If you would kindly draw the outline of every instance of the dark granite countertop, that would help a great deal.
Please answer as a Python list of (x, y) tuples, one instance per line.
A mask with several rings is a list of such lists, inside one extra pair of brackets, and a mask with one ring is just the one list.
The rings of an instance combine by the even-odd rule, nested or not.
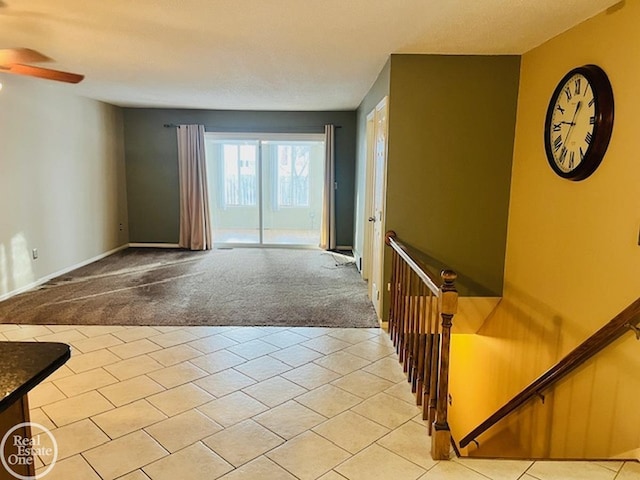
[(0, 413), (6, 409), (65, 363), (70, 357), (70, 347), (66, 344), (54, 342), (0, 342)]

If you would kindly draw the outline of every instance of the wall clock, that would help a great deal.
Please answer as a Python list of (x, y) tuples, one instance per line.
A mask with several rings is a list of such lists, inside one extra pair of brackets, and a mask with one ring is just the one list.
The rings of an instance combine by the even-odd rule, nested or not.
[(583, 180), (593, 173), (600, 164), (609, 144), (613, 127), (614, 111), (614, 102), (612, 88), (606, 73), (597, 65), (586, 65), (572, 69), (566, 74), (559, 83), (551, 96), (546, 115), (544, 137), (547, 159), (551, 167), (559, 176), (574, 181)]

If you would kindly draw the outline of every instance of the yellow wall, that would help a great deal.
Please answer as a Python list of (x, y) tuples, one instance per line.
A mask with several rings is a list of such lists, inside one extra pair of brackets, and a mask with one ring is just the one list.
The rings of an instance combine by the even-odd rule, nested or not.
[[(459, 336), (454, 340), (452, 380), (454, 434), (460, 438), (514, 394), (612, 318), (640, 295), (640, 247), (637, 242), (640, 225), (640, 121), (640, 2), (632, 0), (599, 15), (525, 54), (522, 58), (507, 239), (504, 299), (477, 337)], [(640, 345), (631, 332), (549, 393), (545, 404), (535, 403), (508, 422), (510, 428), (532, 455), (558, 457), (640, 457)], [(547, 103), (556, 85), (568, 70), (587, 63), (597, 63), (608, 73), (615, 95), (615, 124), (609, 149), (598, 171), (582, 182), (567, 181), (554, 174), (545, 158), (543, 132)], [(477, 374), (478, 369), (491, 374), (485, 378)], [(471, 393), (476, 386), (487, 394)], [(470, 415), (460, 414), (465, 407)]]

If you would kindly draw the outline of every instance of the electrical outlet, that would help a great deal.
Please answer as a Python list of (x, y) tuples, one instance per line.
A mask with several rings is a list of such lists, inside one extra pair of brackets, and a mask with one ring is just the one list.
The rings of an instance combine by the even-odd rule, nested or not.
[(38, 259), (38, 250), (39, 249), (36, 248), (32, 249), (32, 258), (35, 259), (33, 260)]

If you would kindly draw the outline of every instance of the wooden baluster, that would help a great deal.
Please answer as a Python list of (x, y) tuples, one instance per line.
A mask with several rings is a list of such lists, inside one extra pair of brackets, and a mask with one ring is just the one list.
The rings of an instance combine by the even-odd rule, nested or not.
[(402, 294), (405, 271), (405, 266), (404, 262), (400, 256), (396, 254), (398, 267), (396, 283), (395, 317), (394, 336), (394, 345), (397, 349), (401, 336), (401, 321), (403, 313), (402, 308)]
[(396, 303), (398, 295), (398, 287), (397, 283), (398, 281), (399, 257), (396, 252), (392, 249), (392, 265), (391, 286), (390, 309), (388, 327), (388, 332), (391, 339), (395, 345), (395, 332), (397, 313)]
[(396, 348), (396, 352), (398, 352), (398, 346), (400, 339), (400, 329), (402, 312), (400, 300), (402, 295), (403, 270), (403, 262), (399, 259), (398, 268), (396, 300), (395, 315), (394, 337), (394, 341), (393, 343)]
[(403, 298), (402, 300), (404, 288), (404, 262), (400, 262), (400, 269), (398, 272), (398, 304), (396, 320), (396, 341), (393, 343), (396, 348), (396, 352), (398, 355), (398, 361), (400, 358), (400, 344), (402, 341), (402, 318), (404, 315), (404, 311), (402, 307)]
[(436, 417), (439, 367), (440, 336), (439, 331), (440, 303), (439, 298), (434, 300), (433, 319), (433, 330), (431, 352), (430, 379), (429, 386), (429, 399), (426, 411), (423, 411), (423, 420), (427, 420), (429, 424), (429, 433), (431, 436), (433, 423)]
[(446, 270), (441, 273), (443, 284), (440, 289), (440, 309), (442, 320), (442, 329), (440, 347), (440, 365), (438, 386), (436, 419), (433, 425), (434, 432), (432, 438), (431, 456), (435, 460), (448, 459), (451, 446), (451, 436), (447, 418), (448, 404), (448, 382), (451, 328), (453, 316), (457, 311), (458, 295), (454, 283), (457, 276), (453, 271)]
[(419, 329), (418, 334), (419, 338), (417, 358), (417, 370), (415, 392), (416, 390), (416, 402), (418, 406), (422, 406), (424, 383), (424, 376), (426, 340), (426, 326), (427, 320), (426, 316), (427, 302), (427, 291), (425, 283), (420, 283), (419, 296), (418, 321)]
[(416, 393), (416, 380), (418, 360), (417, 358), (418, 352), (418, 341), (419, 343), (418, 332), (419, 328), (417, 310), (419, 299), (419, 287), (422, 282), (414, 272), (414, 277), (415, 281), (412, 293), (411, 315), (412, 317), (412, 343), (411, 347), (412, 353), (412, 373), (409, 380), (411, 384), (412, 393)]
[(413, 342), (412, 327), (412, 299), (415, 277), (413, 270), (409, 269), (409, 276), (407, 297), (406, 322), (406, 332), (405, 355), (404, 371), (406, 372), (407, 380), (409, 382), (411, 381), (412, 369), (412, 346)]
[[(398, 338), (398, 329), (399, 307), (398, 303), (401, 275), (401, 258), (398, 254), (395, 249), (391, 248), (392, 260), (391, 299), (388, 330), (391, 340), (396, 347)], [(395, 238), (396, 234), (392, 230), (385, 233), (385, 241), (386, 245), (391, 246), (391, 240)]]
[(409, 295), (408, 300), (409, 300), (407, 312), (407, 362), (406, 366), (407, 372), (407, 382), (412, 383), (414, 368), (413, 368), (415, 360), (413, 348), (415, 339), (415, 326), (414, 324), (415, 320), (413, 316), (414, 293), (416, 286), (417, 277), (413, 270), (411, 270), (409, 282)]
[[(391, 289), (390, 294), (390, 304), (388, 316), (388, 329), (387, 331), (391, 339), (393, 339), (392, 331), (393, 327), (393, 321), (394, 311), (393, 307), (394, 295), (393, 289)], [(393, 249), (391, 252), (391, 264), (392, 262), (390, 285), (394, 286), (395, 268), (395, 252)]]
[(406, 288), (407, 278), (406, 278), (408, 267), (403, 260), (401, 264), (400, 287), (399, 298), (399, 305), (397, 329), (397, 333), (398, 339), (396, 343), (396, 351), (399, 357), (399, 361), (403, 363), (404, 357), (403, 346), (404, 338), (404, 325)]
[(394, 310), (395, 310), (394, 329), (394, 346), (397, 347), (400, 340), (401, 332), (400, 332), (402, 312), (401, 304), (403, 283), (404, 267), (404, 263), (400, 256), (396, 254), (397, 260), (397, 266), (396, 289), (395, 293), (396, 295)]
[(423, 283), (420, 279), (417, 274), (414, 274), (416, 280), (414, 289), (412, 315), (413, 319), (412, 326), (413, 335), (412, 354), (412, 374), (411, 378), (412, 392), (417, 393), (417, 383), (419, 372), (419, 355), (420, 347), (419, 347), (421, 338), (420, 335), (421, 330), (420, 325), (420, 318), (419, 311), (421, 296), (420, 294)]
[(405, 333), (405, 339), (403, 347), (403, 367), (408, 379), (410, 378), (410, 348), (412, 339), (411, 334), (411, 297), (414, 274), (412, 269), (407, 266), (407, 282), (405, 300), (405, 313), (404, 317)]
[(434, 340), (434, 310), (433, 306), (434, 302), (434, 297), (432, 291), (428, 290), (427, 314), (426, 333), (425, 360), (423, 384), (423, 398), (422, 402), (423, 408), (423, 421), (428, 418), (427, 413), (430, 395), (431, 377), (432, 367), (431, 369)]

